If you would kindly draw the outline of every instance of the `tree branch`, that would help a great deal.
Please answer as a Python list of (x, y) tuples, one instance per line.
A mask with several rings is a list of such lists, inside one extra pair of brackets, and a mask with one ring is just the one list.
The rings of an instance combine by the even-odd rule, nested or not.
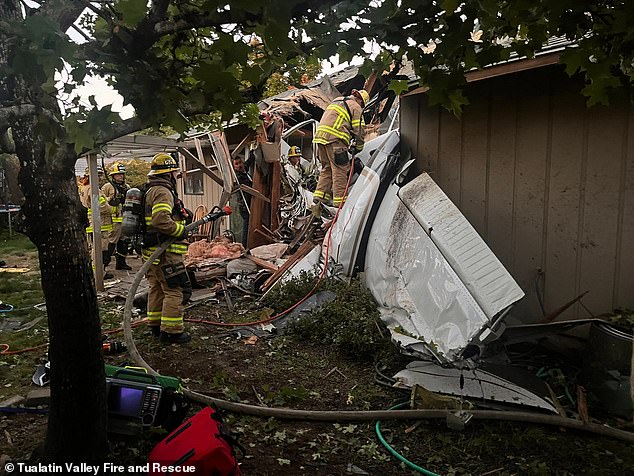
[(92, 38), (89, 36), (82, 30), (74, 24), (71, 24), (71, 28), (78, 33), (87, 41), (92, 41)]
[(170, 2), (169, 0), (153, 0), (151, 4), (151, 16), (157, 20), (164, 19)]
[(54, 114), (50, 111), (37, 107), (32, 104), (22, 104), (18, 105), (10, 106), (0, 108), (0, 130), (5, 130), (6, 128), (11, 126), (11, 122), (38, 114), (43, 114), (52, 119), (57, 120)]
[(175, 21), (170, 20), (155, 22), (153, 29), (155, 36), (154, 41), (162, 36), (196, 28), (213, 27), (217, 27), (228, 24), (235, 23), (243, 23), (248, 20), (255, 21), (258, 17), (245, 14), (244, 18), (236, 18), (235, 14), (229, 11), (224, 12), (216, 12), (206, 15), (200, 15), (184, 17)]
[(103, 130), (98, 133), (95, 139), (95, 146), (99, 147), (112, 140), (140, 130), (147, 126), (136, 116), (125, 120), (120, 123), (112, 125), (108, 130)]
[(110, 15), (106, 15), (104, 11), (93, 6), (90, 1), (86, 0), (71, 0), (74, 2), (81, 4), (83, 7), (88, 9), (97, 15), (105, 20), (108, 24), (112, 24), (112, 18)]
[(64, 32), (78, 19), (86, 6), (82, 0), (53, 0), (45, 2), (38, 10), (32, 10), (33, 14), (37, 15), (41, 15), (52, 20), (59, 25), (61, 31)]

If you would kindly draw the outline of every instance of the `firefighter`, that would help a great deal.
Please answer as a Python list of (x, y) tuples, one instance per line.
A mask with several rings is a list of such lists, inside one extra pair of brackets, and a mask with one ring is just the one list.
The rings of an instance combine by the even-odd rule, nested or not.
[[(250, 215), (249, 215), (251, 200), (251, 195), (242, 192), (239, 196), (239, 209), (242, 220), (242, 233), (241, 242), (244, 247), (247, 248), (248, 240), (248, 234)], [(247, 165), (242, 157), (237, 156), (233, 160), (233, 167), (238, 183), (238, 184), (253, 187), (253, 182), (251, 176), (249, 175)]]
[(126, 170), (123, 164), (116, 162), (112, 167), (109, 174), (112, 181), (104, 184), (101, 190), (102, 194), (106, 197), (111, 208), (113, 229), (109, 236), (108, 252), (115, 255), (115, 269), (120, 270), (129, 270), (133, 269), (126, 263), (126, 257), (128, 250), (128, 244), (126, 240), (121, 238), (122, 214), (122, 208), (126, 194), (130, 187), (125, 182), (125, 176)]
[(365, 125), (362, 114), (363, 109), (369, 100), (369, 94), (364, 90), (353, 90), (351, 96), (341, 97), (336, 98), (326, 109), (322, 117), (313, 141), (318, 147), (318, 155), (321, 165), (320, 175), (314, 195), (314, 201), (317, 205), (321, 202), (329, 202), (332, 194), (332, 204), (338, 208), (347, 199), (344, 195), (346, 187), (350, 165), (349, 149), (354, 139), (354, 152), (362, 151), (364, 144), (364, 129)]
[(146, 275), (149, 284), (147, 313), (152, 334), (160, 338), (162, 343), (170, 344), (175, 343), (182, 344), (190, 341), (191, 337), (184, 329), (183, 317), (184, 303), (191, 295), (191, 284), (183, 262), (188, 247), (185, 230), (185, 213), (176, 191), (176, 181), (180, 171), (175, 159), (167, 153), (158, 153), (153, 157), (146, 187), (144, 202), (146, 231), (143, 238), (142, 258), (147, 260), (160, 243), (170, 238), (177, 239), (161, 256), (152, 263)]
[(303, 157), (301, 150), (298, 146), (290, 146), (288, 154), (288, 160), (291, 165), (298, 171), (302, 178), (307, 178), (312, 172), (312, 163)]
[[(107, 267), (111, 260), (111, 254), (109, 250), (109, 238), (113, 228), (112, 223), (112, 214), (111, 207), (108, 205), (106, 197), (100, 191), (99, 196), (99, 210), (101, 222), (101, 240), (102, 258), (104, 269), (104, 279), (112, 279), (114, 276), (106, 270)], [(81, 187), (79, 191), (81, 204), (87, 209), (89, 225), (86, 229), (88, 236), (89, 250), (92, 256), (93, 231), (91, 185), (89, 179), (89, 168), (87, 167), (83, 176), (80, 180)], [(98, 175), (101, 183), (104, 177), (102, 168), (98, 165)], [(94, 268), (94, 258), (93, 260), (93, 270)]]

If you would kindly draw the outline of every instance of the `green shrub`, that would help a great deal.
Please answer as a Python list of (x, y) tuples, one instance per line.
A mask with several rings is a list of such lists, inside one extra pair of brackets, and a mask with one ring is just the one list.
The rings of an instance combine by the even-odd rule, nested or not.
[[(318, 290), (328, 289), (336, 293), (336, 298), (311, 314), (291, 323), (288, 330), (291, 335), (300, 339), (320, 344), (333, 346), (343, 353), (355, 358), (364, 359), (372, 357), (389, 344), (388, 332), (380, 319), (375, 300), (369, 291), (356, 279), (349, 284), (340, 282), (329, 282), (325, 280), (318, 286)], [(309, 274), (305, 274), (289, 282), (277, 291), (273, 305), (289, 307), (300, 299), (314, 287), (315, 277)]]
[[(313, 273), (302, 271), (299, 276), (273, 289), (262, 301), (265, 306), (273, 308), (276, 313), (286, 310), (294, 305), (312, 290), (317, 282), (317, 276)], [(318, 283), (317, 287), (314, 291), (315, 293), (324, 290), (331, 289), (333, 285), (329, 280), (323, 279)]]

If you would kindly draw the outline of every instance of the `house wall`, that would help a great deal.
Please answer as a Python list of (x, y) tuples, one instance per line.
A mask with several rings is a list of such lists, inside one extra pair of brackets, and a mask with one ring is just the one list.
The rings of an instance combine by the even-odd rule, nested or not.
[(546, 313), (552, 312), (585, 291), (590, 292), (559, 318), (577, 318), (609, 312), (616, 307), (634, 308), (634, 112), (628, 100), (613, 100), (611, 107), (598, 106), (586, 109), (585, 98), (578, 93), (582, 85), (566, 76), (559, 65), (470, 83), (465, 91), (470, 101), (460, 120), (441, 109), (428, 107), (424, 93), (403, 97), (401, 113), (402, 145), (412, 149), (420, 171), (427, 171), (463, 212), (525, 291), (526, 296), (513, 312), (525, 322), (535, 322), (542, 316), (536, 286), (538, 272), (544, 273), (540, 282)]
[[(185, 178), (178, 181), (178, 193), (182, 200), (186, 208), (194, 212), (198, 206), (202, 205), (206, 207), (207, 211), (211, 211), (211, 209), (219, 204), (222, 192), (222, 188), (206, 174), (202, 173), (203, 187), (203, 194), (186, 194), (184, 189), (185, 187)], [(215, 164), (208, 148), (203, 148), (203, 152), (206, 166)], [(220, 218), (220, 230), (223, 231), (228, 228), (228, 217)], [(183, 156), (179, 154), (181, 166), (181, 170), (186, 171), (186, 162)], [(219, 176), (218, 168), (212, 167), (212, 171)], [(196, 151), (193, 149), (192, 153), (196, 156)], [(198, 168), (195, 164), (193, 167)]]

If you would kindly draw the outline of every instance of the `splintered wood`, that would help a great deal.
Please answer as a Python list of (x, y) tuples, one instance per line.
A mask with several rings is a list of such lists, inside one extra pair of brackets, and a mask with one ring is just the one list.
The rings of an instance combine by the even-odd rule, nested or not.
[(262, 286), (262, 290), (265, 291), (271, 286), (279, 279), (291, 268), (299, 261), (307, 255), (315, 246), (315, 244), (309, 240), (303, 243), (294, 254), (290, 256), (287, 260), (277, 271), (272, 274)]

